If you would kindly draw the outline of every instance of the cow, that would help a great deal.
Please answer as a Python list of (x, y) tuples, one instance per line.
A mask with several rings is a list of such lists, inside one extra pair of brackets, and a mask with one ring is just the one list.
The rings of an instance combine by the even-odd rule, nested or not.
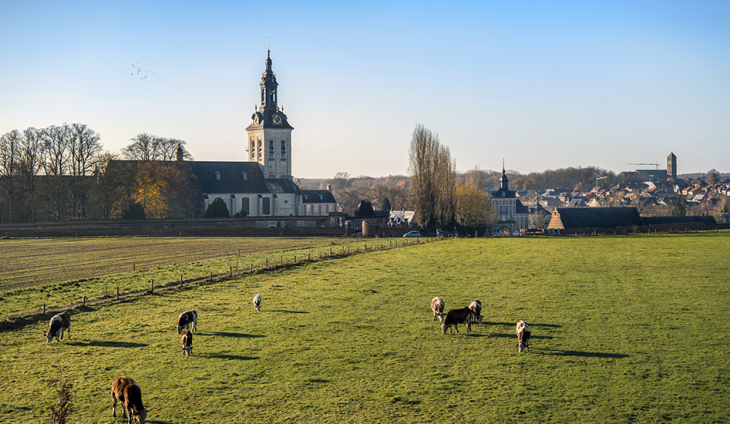
[(451, 333), (450, 327), (453, 326), (458, 334), (458, 324), (466, 323), (467, 327), (467, 332), (469, 332), (471, 328), (471, 322), (473, 318), (473, 311), (467, 307), (458, 309), (450, 310), (447, 314), (441, 325), (442, 330), (442, 334), (446, 334), (446, 330), (449, 329), (449, 333)]
[(518, 339), (518, 344), (517, 344), (519, 352), (523, 352), (523, 349), (529, 351), (529, 339), (531, 335), (531, 328), (527, 323), (520, 319), (516, 326), (516, 332)]
[(192, 355), (192, 351), (193, 347), (192, 348), (193, 337), (192, 333), (187, 329), (183, 329), (181, 333), (181, 341), (182, 345), (183, 355), (188, 356)]
[(256, 294), (253, 299), (253, 304), (256, 312), (259, 312), (260, 310), (261, 301), (262, 301), (260, 294)]
[(113, 417), (116, 417), (116, 404), (118, 399), (123, 406), (123, 418), (127, 418), (128, 424), (132, 424), (132, 417), (140, 424), (144, 424), (148, 411), (144, 408), (141, 397), (141, 388), (131, 379), (124, 376), (117, 376), (112, 384), (111, 395), (113, 402)]
[(46, 337), (47, 343), (51, 342), (55, 338), (58, 343), (59, 341), (59, 336), (63, 340), (63, 334), (65, 330), (68, 334), (69, 341), (71, 337), (70, 334), (70, 316), (67, 311), (56, 315), (51, 318), (49, 325), (49, 331), (44, 335)]
[(176, 328), (177, 334), (180, 334), (183, 328), (190, 328), (191, 331), (197, 331), (197, 326), (198, 314), (196, 310), (190, 310), (180, 314)]
[(444, 302), (439, 297), (435, 297), (432, 301), (431, 304), (431, 308), (433, 312), (434, 316), (433, 317), (433, 321), (435, 321), (437, 316), (438, 316), (439, 321), (442, 322), (443, 320), (444, 312), (443, 314), (444, 308)]
[(482, 307), (481, 302), (477, 299), (473, 299), (469, 305), (469, 310), (470, 308), (473, 312), (474, 318), (480, 325), (482, 323), (482, 319), (481, 312)]

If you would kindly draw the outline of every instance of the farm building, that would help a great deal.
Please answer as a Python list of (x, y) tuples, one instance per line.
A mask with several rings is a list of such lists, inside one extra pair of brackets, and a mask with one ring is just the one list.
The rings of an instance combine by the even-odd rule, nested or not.
[(548, 226), (548, 230), (566, 230), (590, 228), (601, 229), (623, 227), (642, 226), (643, 222), (635, 207), (584, 208), (555, 208)]

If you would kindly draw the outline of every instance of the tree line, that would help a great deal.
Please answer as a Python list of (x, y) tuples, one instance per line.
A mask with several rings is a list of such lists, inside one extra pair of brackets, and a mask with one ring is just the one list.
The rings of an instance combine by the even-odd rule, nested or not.
[[(193, 159), (184, 148), (185, 141), (154, 136), (144, 132), (131, 139), (131, 144), (123, 149), (121, 155), (103, 150), (100, 134), (84, 124), (67, 124), (42, 128), (31, 127), (25, 130), (13, 130), (0, 136), (0, 222), (61, 221), (71, 219), (101, 219), (122, 218), (136, 202), (147, 211), (147, 217), (186, 217), (194, 214), (197, 207), (193, 205), (194, 177), (188, 166), (173, 163), (179, 147), (186, 159)], [(124, 165), (121, 159), (144, 162)]]

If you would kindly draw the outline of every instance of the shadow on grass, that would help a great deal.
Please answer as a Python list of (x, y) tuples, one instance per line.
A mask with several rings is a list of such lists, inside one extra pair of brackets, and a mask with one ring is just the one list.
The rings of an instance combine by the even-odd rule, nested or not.
[[(497, 322), (490, 322), (484, 321), (483, 320), (482, 325), (505, 326), (506, 326), (514, 328), (516, 327), (517, 321), (513, 323)], [(549, 324), (531, 323), (532, 322), (528, 323), (531, 327), (542, 327), (557, 328), (561, 328), (562, 326), (561, 325), (553, 324)]]
[(196, 335), (197, 336), (208, 336), (206, 335), (223, 337), (242, 338), (258, 338), (265, 337), (265, 335), (258, 335), (242, 333), (224, 332), (210, 332), (212, 333), (207, 333)]
[[(508, 334), (500, 333), (498, 334), (491, 334), (490, 337), (499, 338), (511, 338), (517, 340), (517, 338), (516, 334)], [(532, 336), (531, 335), (530, 340), (549, 340), (554, 338), (555, 337), (549, 336)]]
[(212, 358), (220, 359), (237, 360), (245, 361), (250, 360), (254, 360), (261, 359), (258, 357), (250, 357), (246, 356), (234, 355), (215, 353), (208, 353), (206, 354), (198, 355), (199, 357)]
[(281, 313), (300, 314), (308, 314), (311, 312), (303, 311), (285, 310), (268, 310), (268, 312)]
[(615, 359), (628, 358), (630, 355), (622, 354), (618, 354), (598, 352), (593, 352), (573, 351), (568, 350), (564, 351), (537, 351), (533, 353), (544, 355), (557, 356), (582, 357), (611, 358)]
[(128, 342), (110, 341), (105, 341), (93, 340), (95, 341), (83, 342), (78, 342), (70, 341), (65, 344), (76, 346), (80, 346), (91, 347), (89, 346), (98, 347), (109, 347), (128, 348), (147, 347), (149, 344)]

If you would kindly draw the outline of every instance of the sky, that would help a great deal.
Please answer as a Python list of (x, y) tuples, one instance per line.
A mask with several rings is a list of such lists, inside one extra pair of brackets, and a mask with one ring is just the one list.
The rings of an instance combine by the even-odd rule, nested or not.
[(408, 174), (408, 149), (414, 129), (418, 123), (438, 134), (441, 144), (448, 146), (459, 170), (500, 170), (503, 158), (506, 168), (525, 173), (561, 168), (595, 166), (615, 172), (654, 167), (629, 163), (658, 163), (663, 170), (670, 151), (678, 156), (678, 173), (730, 171), (730, 1), (486, 1), (322, 2), (64, 1), (0, 1), (0, 135), (13, 130), (81, 122), (100, 134), (104, 150), (119, 153), (139, 132), (183, 140), (196, 161), (246, 161), (246, 129), (259, 99), (259, 85), (268, 47), (279, 85), (278, 98), (292, 126), (292, 164), (294, 177), (329, 178), (338, 172), (376, 177)]

